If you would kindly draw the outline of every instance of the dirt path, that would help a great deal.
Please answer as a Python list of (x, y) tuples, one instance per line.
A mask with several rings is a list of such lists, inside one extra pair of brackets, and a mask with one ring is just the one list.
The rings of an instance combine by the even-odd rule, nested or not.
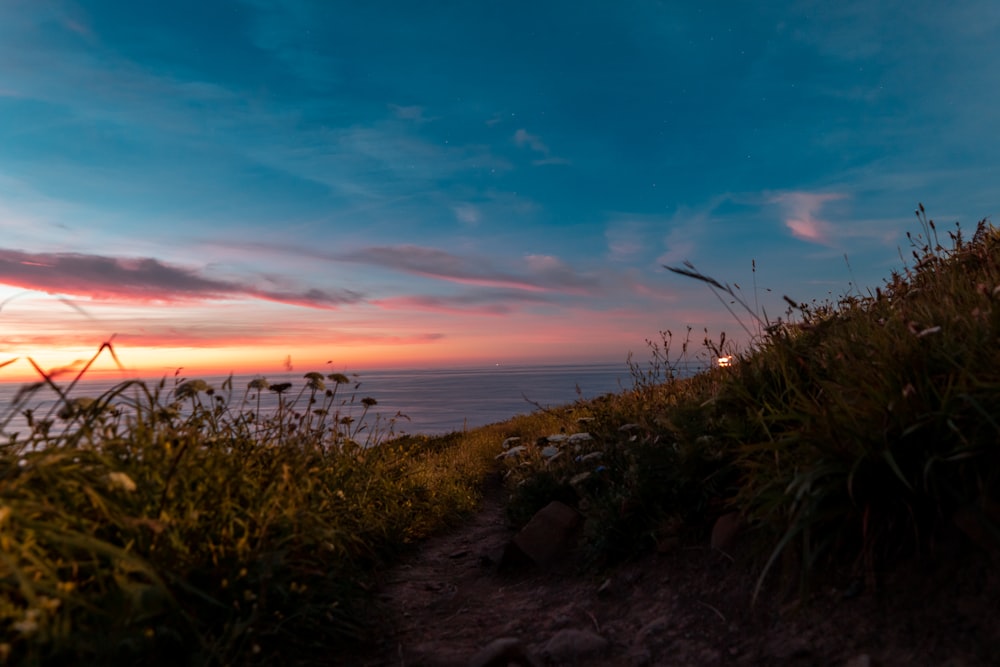
[(498, 572), (498, 558), (513, 534), (503, 516), (504, 489), (496, 482), (487, 489), (481, 510), (456, 530), (427, 541), (410, 559), (388, 572), (379, 592), (386, 609), (386, 635), (371, 652), (335, 663), (363, 666), (435, 667), (533, 665), (620, 666), (651, 665), (945, 665), (959, 667), (1000, 664), (1000, 589), (997, 568), (982, 554), (951, 555), (948, 567), (906, 569), (886, 579), (879, 594), (826, 587), (801, 606), (765, 599), (751, 610), (749, 603), (755, 575), (747, 559), (692, 544), (602, 573), (581, 574), (573, 561), (549, 571)]

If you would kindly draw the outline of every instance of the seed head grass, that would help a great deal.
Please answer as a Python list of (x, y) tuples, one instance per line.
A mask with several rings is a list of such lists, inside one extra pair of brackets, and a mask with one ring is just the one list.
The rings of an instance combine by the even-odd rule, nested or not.
[[(370, 415), (377, 401), (336, 390), (349, 383), (339, 374), (326, 378), (310, 373), (297, 397), (291, 387), (254, 379), (242, 393), (229, 380), (217, 389), (200, 380), (123, 383), (101, 396), (78, 400), (46, 374), (31, 392), (57, 387), (61, 402), (53, 419), (31, 418), (29, 434), (5, 434), (0, 454), (0, 658), (13, 664), (190, 664), (272, 663), (275, 658), (307, 660), (368, 637), (375, 626), (371, 591), (376, 572), (414, 542), (453, 523), (476, 506), (483, 478), (495, 464), (496, 443), (490, 429), (440, 438), (395, 435), (396, 419)], [(278, 410), (268, 415), (257, 408), (260, 391), (279, 392)]]

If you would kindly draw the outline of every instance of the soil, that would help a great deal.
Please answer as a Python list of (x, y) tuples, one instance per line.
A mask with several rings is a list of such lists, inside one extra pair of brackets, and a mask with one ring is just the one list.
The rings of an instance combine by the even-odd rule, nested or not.
[(385, 574), (378, 595), (384, 610), (384, 635), (365, 653), (339, 659), (336, 665), (424, 667), (535, 665), (617, 666), (658, 665), (828, 665), (849, 666), (942, 665), (962, 667), (1000, 665), (1000, 558), (969, 544), (960, 544), (931, 560), (900, 563), (892, 572), (879, 573), (877, 587), (854, 580), (819, 585), (802, 601), (772, 589), (750, 605), (760, 563), (739, 539), (724, 552), (696, 542), (599, 572), (583, 569), (572, 556), (545, 571), (530, 567), (499, 569), (500, 555), (515, 533), (504, 516), (505, 492), (498, 481), (486, 488), (481, 510), (456, 529), (428, 540), (406, 560)]

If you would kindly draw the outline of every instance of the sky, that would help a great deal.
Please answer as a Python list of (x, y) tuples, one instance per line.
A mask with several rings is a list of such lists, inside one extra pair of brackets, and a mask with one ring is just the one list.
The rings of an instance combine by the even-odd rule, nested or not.
[[(739, 285), (746, 303), (771, 319), (784, 314), (783, 295), (803, 302), (876, 287), (902, 266), (921, 201), (941, 228), (959, 221), (967, 229), (997, 213), (1000, 196), (1000, 3), (990, 0), (704, 2), (497, 0), (459, 1), (208, 0), (141, 3), (130, 0), (4, 0), (0, 5), (0, 364), (0, 381), (33, 374), (29, 359), (46, 370), (72, 368), (110, 340), (122, 365), (138, 373), (295, 371), (600, 362), (647, 358), (647, 341), (670, 329), (677, 340), (690, 325), (695, 349), (706, 331), (747, 346), (746, 333), (704, 284), (665, 270), (688, 262), (721, 282)], [(105, 352), (94, 368), (113, 365)]]

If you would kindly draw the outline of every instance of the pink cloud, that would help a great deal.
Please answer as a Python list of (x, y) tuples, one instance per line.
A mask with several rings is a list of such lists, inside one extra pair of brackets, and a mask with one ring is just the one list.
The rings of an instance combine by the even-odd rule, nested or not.
[(238, 282), (206, 276), (193, 269), (167, 264), (153, 258), (122, 258), (76, 253), (31, 253), (15, 250), (0, 249), (0, 284), (48, 293), (86, 297), (96, 301), (142, 303), (168, 303), (210, 301), (241, 298), (250, 298), (321, 309), (332, 309), (339, 305), (362, 301), (361, 295), (348, 290), (326, 291), (312, 288), (302, 291), (264, 289)]
[(839, 193), (824, 193), (790, 192), (775, 196), (770, 201), (781, 205), (785, 213), (785, 224), (795, 238), (809, 242), (824, 245), (833, 245), (832, 237), (835, 233), (835, 229), (831, 223), (818, 217), (818, 213), (826, 202), (842, 199), (847, 196)]

